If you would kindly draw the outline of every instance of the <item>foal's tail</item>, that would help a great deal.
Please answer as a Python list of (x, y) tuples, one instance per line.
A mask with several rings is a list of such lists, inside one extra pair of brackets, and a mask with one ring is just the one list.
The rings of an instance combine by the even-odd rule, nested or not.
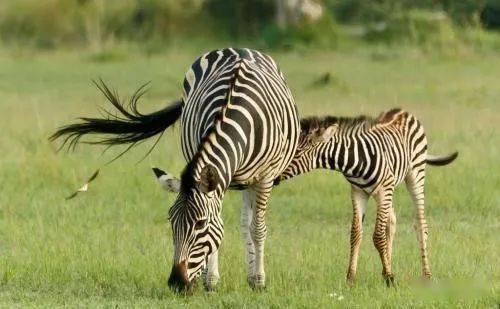
[(82, 117), (80, 122), (61, 127), (53, 134), (49, 138), (50, 142), (60, 138), (64, 138), (60, 149), (66, 146), (70, 149), (74, 149), (76, 145), (84, 135), (91, 134), (100, 134), (105, 135), (100, 140), (94, 141), (87, 141), (84, 143), (95, 144), (101, 144), (110, 146), (120, 144), (131, 144), (127, 150), (131, 148), (139, 142), (155, 135), (160, 134), (179, 119), (182, 113), (183, 103), (181, 100), (177, 101), (161, 110), (148, 114), (141, 114), (137, 108), (137, 102), (146, 91), (146, 84), (138, 88), (127, 104), (120, 102), (118, 95), (115, 91), (111, 91), (101, 79), (100, 82), (93, 82), (120, 114), (116, 115), (104, 110), (104, 118), (92, 118)]
[(454, 152), (454, 153), (447, 155), (430, 155), (428, 154), (426, 158), (426, 163), (430, 165), (437, 166), (441, 166), (446, 165), (451, 163), (457, 158), (458, 154), (458, 152)]

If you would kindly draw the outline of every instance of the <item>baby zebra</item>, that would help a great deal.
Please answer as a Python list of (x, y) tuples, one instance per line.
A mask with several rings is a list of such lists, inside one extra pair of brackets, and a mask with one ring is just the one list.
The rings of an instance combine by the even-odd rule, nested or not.
[(302, 119), (299, 143), (294, 159), (284, 172), (275, 182), (275, 185), (282, 181), (317, 168), (333, 169), (341, 172), (351, 184), (351, 195), (353, 207), (350, 259), (346, 280), (350, 283), (355, 280), (359, 249), (362, 237), (362, 224), (368, 198), (373, 195), (377, 204), (377, 217), (373, 238), (374, 244), (380, 255), (383, 267), (382, 273), (388, 286), (394, 285), (394, 277), (391, 267), (392, 245), (396, 227), (396, 217), (393, 206), (394, 188), (404, 180), (416, 208), (415, 226), (420, 247), (423, 277), (429, 278), (431, 274), (426, 247), (427, 225), (424, 213), (424, 185), (426, 164), (441, 166), (451, 163), (457, 156), (458, 152), (445, 156), (432, 156), (427, 153), (427, 142), (423, 127), (414, 116), (400, 109), (395, 109), (381, 114), (377, 119), (362, 116), (353, 118), (326, 117), (322, 118), (314, 117)]

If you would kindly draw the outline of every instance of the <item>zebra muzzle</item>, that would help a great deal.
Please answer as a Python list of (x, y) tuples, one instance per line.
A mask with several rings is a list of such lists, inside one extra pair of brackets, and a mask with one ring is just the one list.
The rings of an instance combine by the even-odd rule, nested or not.
[(170, 276), (169, 275), (168, 283), (169, 287), (179, 292), (183, 291), (188, 289), (190, 285), (187, 274), (187, 265), (186, 261), (183, 261), (178, 264), (174, 265), (173, 265)]

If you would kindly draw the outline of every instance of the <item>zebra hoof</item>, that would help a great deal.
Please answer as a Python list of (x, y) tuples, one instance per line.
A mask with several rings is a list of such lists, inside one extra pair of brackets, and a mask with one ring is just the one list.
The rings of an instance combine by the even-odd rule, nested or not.
[(208, 292), (212, 292), (216, 291), (216, 286), (217, 288), (218, 283), (217, 281), (213, 282), (209, 281), (204, 281), (203, 285), (204, 285), (205, 290)]
[(252, 289), (257, 291), (261, 291), (265, 290), (266, 286), (265, 285), (265, 275), (261, 274), (257, 274), (253, 276), (247, 278), (247, 280), (249, 284)]
[(395, 288), (396, 286), (395, 287), (394, 275), (386, 275), (385, 277), (385, 281), (388, 288), (393, 287)]
[(349, 270), (348, 271), (346, 277), (346, 283), (349, 285), (353, 285), (355, 283), (356, 277), (355, 271)]
[(208, 277), (204, 278), (203, 283), (205, 290), (210, 292), (215, 291), (219, 281), (219, 277), (211, 276), (206, 276)]
[(430, 273), (425, 273), (421, 276), (421, 280), (420, 281), (424, 284), (430, 284), (432, 281), (432, 277)]
[(346, 279), (346, 283), (351, 286), (355, 284), (355, 280), (356, 281), (354, 276), (350, 276), (348, 275)]
[(205, 283), (204, 284), (205, 291), (210, 292), (215, 292), (216, 290), (217, 284), (213, 284)]
[(219, 281), (220, 277), (217, 273), (209, 273), (207, 268), (202, 273), (201, 275), (204, 287), (206, 291), (215, 291), (215, 289)]

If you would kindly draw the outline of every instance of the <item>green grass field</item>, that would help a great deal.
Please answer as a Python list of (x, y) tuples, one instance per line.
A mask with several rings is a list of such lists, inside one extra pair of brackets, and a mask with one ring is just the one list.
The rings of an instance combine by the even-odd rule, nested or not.
[[(120, 149), (101, 154), (102, 148), (82, 145), (73, 153), (57, 152), (47, 139), (56, 127), (85, 115), (97, 115), (97, 107), (105, 105), (104, 98), (89, 81), (100, 76), (126, 97), (142, 83), (152, 80), (151, 89), (142, 102), (142, 111), (154, 111), (180, 96), (183, 73), (201, 51), (173, 49), (167, 53), (149, 57), (133, 53), (112, 57), (96, 57), (86, 53), (55, 52), (44, 54), (0, 51), (0, 306), (163, 307), (360, 307), (498, 307), (500, 302), (500, 147), (500, 55), (468, 56), (460, 59), (425, 56), (409, 52), (365, 50), (332, 53), (320, 52), (272, 53), (284, 72), (302, 116), (332, 114), (339, 115), (376, 114), (393, 107), (402, 107), (416, 115), (425, 125), (431, 153), (461, 152), (454, 165), (441, 168), (428, 167), (426, 198), (430, 259), (434, 277), (430, 285), (421, 285), (418, 244), (412, 227), (413, 207), (403, 186), (397, 191), (395, 203), (398, 221), (393, 260), (397, 289), (387, 289), (381, 277), (381, 263), (371, 240), (375, 216), (372, 201), (368, 210), (356, 284), (351, 287), (345, 284), (351, 214), (349, 186), (341, 175), (327, 171), (317, 171), (283, 184), (273, 191), (267, 218), (269, 233), (266, 249), (267, 290), (255, 293), (247, 286), (243, 244), (239, 229), (240, 196), (238, 192), (228, 192), (224, 203), (225, 237), (220, 256), (221, 282), (216, 292), (207, 293), (199, 285), (191, 297), (173, 294), (166, 285), (173, 253), (167, 211), (176, 196), (165, 194), (157, 184), (149, 167), (158, 166), (179, 174), (185, 164), (181, 155), (178, 126), (168, 132), (148, 158), (137, 164), (153, 141), (149, 141), (102, 170), (88, 192), (68, 202), (63, 198), (79, 186), (99, 166), (112, 158)], [(313, 81), (326, 72), (332, 73), (332, 83), (322, 87), (312, 86)]]

